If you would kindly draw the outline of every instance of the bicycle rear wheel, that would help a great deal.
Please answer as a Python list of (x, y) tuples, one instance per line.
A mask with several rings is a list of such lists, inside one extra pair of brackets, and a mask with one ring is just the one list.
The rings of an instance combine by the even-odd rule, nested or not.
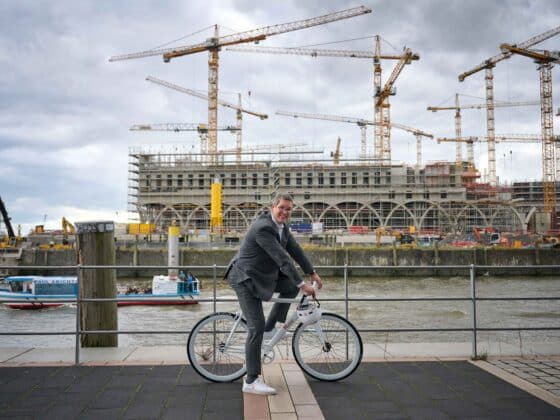
[(232, 382), (242, 377), (246, 373), (245, 362), (245, 344), (247, 336), (247, 325), (245, 319), (240, 319), (233, 313), (220, 312), (205, 317), (196, 324), (188, 338), (187, 347), (187, 354), (191, 365), (198, 374), (207, 379), (214, 382)]
[[(302, 370), (313, 378), (324, 381), (338, 381), (352, 374), (361, 362), (363, 351), (361, 338), (357, 330), (349, 321), (335, 314), (323, 313), (321, 319), (316, 323), (305, 326), (301, 323), (295, 330), (292, 342), (292, 349), (295, 360)], [(321, 336), (324, 337), (324, 346), (321, 340)]]

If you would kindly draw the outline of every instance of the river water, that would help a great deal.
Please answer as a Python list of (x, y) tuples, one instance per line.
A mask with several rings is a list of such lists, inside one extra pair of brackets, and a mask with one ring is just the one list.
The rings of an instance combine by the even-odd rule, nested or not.
[[(349, 319), (360, 329), (422, 328), (470, 328), (472, 324), (472, 304), (466, 301), (420, 301), (416, 302), (349, 302)], [(119, 330), (134, 331), (177, 330), (177, 334), (169, 335), (157, 334), (123, 334), (119, 336), (119, 346), (145, 346), (185, 344), (188, 330), (202, 317), (213, 312), (213, 302), (202, 302), (196, 305), (178, 306), (131, 306), (118, 308)], [(466, 298), (470, 297), (470, 283), (467, 277), (443, 277), (371, 278), (349, 277), (349, 298), (388, 298), (443, 297)], [(538, 301), (482, 301), (477, 304), (477, 326), (482, 327), (560, 327), (560, 300)], [(76, 309), (74, 305), (38, 310), (16, 310), (0, 305), (0, 332), (48, 331), (69, 332), (76, 330)], [(478, 277), (476, 289), (478, 297), (560, 297), (560, 276), (549, 277)], [(362, 333), (364, 342), (463, 342), (471, 340), (471, 332), (411, 332), (407, 333)], [(520, 340), (557, 343), (560, 354), (560, 331), (479, 332), (479, 340), (498, 341), (516, 343)], [(72, 347), (75, 342), (74, 336), (0, 336), (0, 347), (24, 346), (29, 347)], [(343, 280), (339, 278), (325, 280), (325, 285), (318, 298), (344, 298)], [(344, 315), (345, 302), (329, 302), (322, 302), (323, 310)], [(201, 298), (211, 298), (213, 293), (212, 280), (202, 278)], [(225, 282), (217, 282), (217, 297), (236, 297)], [(236, 311), (236, 302), (217, 303), (217, 311)], [(121, 286), (133, 284), (141, 286), (147, 280), (125, 279), (118, 282)]]

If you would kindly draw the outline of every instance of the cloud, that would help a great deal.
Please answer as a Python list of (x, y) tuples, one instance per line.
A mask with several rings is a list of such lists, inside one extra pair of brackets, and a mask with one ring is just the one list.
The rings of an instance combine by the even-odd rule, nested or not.
[[(0, 97), (0, 192), (14, 223), (29, 226), (42, 223), (44, 218), (56, 228), (62, 215), (73, 221), (85, 218), (119, 218), (126, 214), (128, 147), (166, 143), (189, 148), (198, 145), (197, 133), (131, 133), (128, 128), (135, 123), (186, 122), (200, 123), (207, 120), (206, 102), (144, 81), (149, 74), (192, 89), (207, 90), (207, 53), (194, 54), (163, 63), (161, 56), (108, 63), (109, 56), (150, 49), (177, 39), (173, 46), (200, 43), (213, 34), (213, 24), (220, 24), (220, 33), (225, 34), (309, 18), (362, 4), (348, 1), (263, 2), (244, 0), (193, 2), (165, 0), (156, 3), (146, 0), (130, 3), (86, 0), (78, 2), (63, 0), (55, 2), (0, 2)], [(322, 48), (372, 50), (376, 33), (382, 37), (382, 52), (398, 53), (407, 45), (422, 58), (404, 68), (396, 83), (397, 95), (390, 99), (392, 120), (442, 136), (455, 136), (453, 112), (428, 113), (427, 105), (453, 105), (455, 93), (463, 93), (462, 104), (485, 102), (484, 72), (478, 72), (459, 84), (456, 76), (498, 53), (500, 42), (520, 42), (559, 24), (560, 3), (554, 0), (535, 2), (524, 0), (490, 1), (429, 0), (417, 2), (399, 1), (364, 1), (374, 10), (372, 14), (271, 37), (260, 45), (291, 46), (318, 45)], [(235, 102), (239, 91), (245, 107), (270, 114), (266, 122), (244, 115), (244, 144), (304, 143), (329, 153), (340, 135), (346, 157), (359, 154), (361, 131), (352, 124), (281, 117), (274, 114), (277, 110), (373, 118), (373, 63), (369, 60), (236, 53), (220, 51), (219, 88), (223, 99)], [(510, 101), (539, 100), (539, 81), (535, 63), (517, 55), (493, 68), (495, 98)], [(540, 178), (540, 149), (535, 146), (497, 144), (497, 171), (502, 181)], [(540, 133), (540, 107), (495, 109), (497, 133)], [(407, 133), (394, 131), (392, 149), (394, 161), (415, 163), (416, 139)], [(463, 111), (463, 135), (486, 135), (486, 118), (484, 110)], [(423, 141), (423, 161), (454, 160), (455, 145)], [(235, 125), (235, 113), (219, 108), (219, 125)], [(485, 145), (476, 145), (475, 159), (482, 170), (487, 166)], [(220, 147), (234, 147), (236, 137), (228, 133), (219, 133)], [(395, 62), (382, 62), (384, 81), (390, 74)], [(548, 40), (539, 47), (554, 49), (558, 40)], [(558, 103), (557, 82), (553, 71), (554, 103)], [(367, 131), (368, 147), (371, 151), (373, 134), (371, 128)], [(532, 164), (521, 164), (523, 158), (530, 159)]]

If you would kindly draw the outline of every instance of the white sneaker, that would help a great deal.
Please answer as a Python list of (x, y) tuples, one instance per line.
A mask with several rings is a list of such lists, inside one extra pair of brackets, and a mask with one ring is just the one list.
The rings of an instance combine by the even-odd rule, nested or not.
[(263, 395), (274, 395), (278, 392), (273, 388), (264, 383), (260, 377), (250, 384), (246, 383), (244, 379), (243, 382), (242, 392)]
[(272, 330), (268, 331), (264, 331), (263, 337), (263, 341), (269, 341), (273, 338), (277, 331), (277, 328), (273, 328)]
[[(270, 331), (265, 331), (263, 335), (263, 341), (268, 341), (272, 340), (272, 339), (279, 330), (283, 329), (283, 327), (279, 327), (275, 328)], [(284, 332), (285, 336), (289, 336), (288, 337), (292, 334), (289, 331), (285, 330)]]

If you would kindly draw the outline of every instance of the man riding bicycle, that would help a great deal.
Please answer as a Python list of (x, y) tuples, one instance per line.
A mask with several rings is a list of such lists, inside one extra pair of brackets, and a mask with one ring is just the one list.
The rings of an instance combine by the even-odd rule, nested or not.
[(248, 326), (248, 334), (245, 349), (246, 354), (247, 376), (243, 383), (243, 392), (268, 395), (277, 393), (275, 389), (265, 384), (261, 377), (261, 348), (264, 334), (273, 335), (277, 322), (285, 322), (290, 303), (275, 303), (266, 321), (264, 315), (262, 302), (270, 299), (274, 292), (279, 292), (281, 298), (294, 298), (300, 290), (307, 295), (314, 294), (314, 287), (303, 280), (292, 261), (295, 260), (301, 268), (318, 287), (322, 288), (322, 281), (303, 251), (290, 232), (287, 223), (294, 205), (292, 196), (285, 194), (278, 194), (271, 203), (270, 212), (260, 215), (248, 230), (238, 252), (230, 262), (225, 276), (236, 293)]

